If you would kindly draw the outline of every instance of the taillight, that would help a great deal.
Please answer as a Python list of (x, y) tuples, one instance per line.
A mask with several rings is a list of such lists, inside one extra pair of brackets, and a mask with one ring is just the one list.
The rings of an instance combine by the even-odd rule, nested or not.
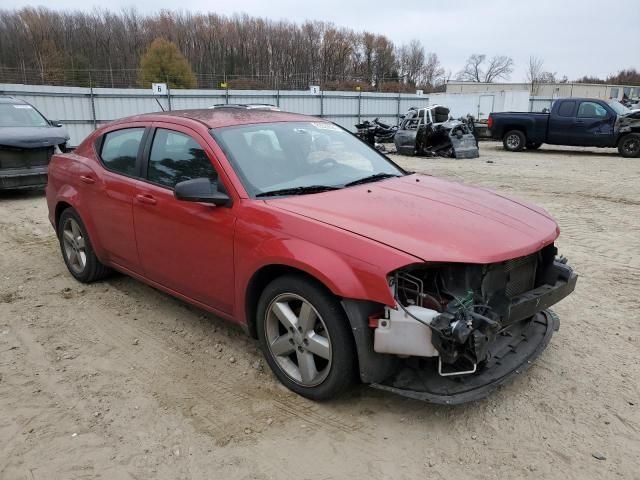
[(491, 115), (489, 115), (487, 123), (487, 126), (490, 130), (492, 127), (493, 123), (493, 119)]

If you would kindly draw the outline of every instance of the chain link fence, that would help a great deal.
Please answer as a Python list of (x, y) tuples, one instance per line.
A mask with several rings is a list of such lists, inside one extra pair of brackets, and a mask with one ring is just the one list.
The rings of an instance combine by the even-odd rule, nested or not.
[[(443, 92), (445, 88), (444, 84), (435, 88), (417, 86), (406, 83), (400, 78), (384, 78), (374, 86), (373, 81), (362, 78), (338, 76), (320, 76), (309, 73), (292, 73), (285, 76), (272, 74), (258, 75), (236, 75), (201, 73), (195, 73), (196, 88), (205, 89), (214, 89), (223, 88), (248, 90), (306, 90), (312, 85), (317, 85), (326, 91), (352, 91), (406, 93), (414, 93), (418, 88), (428, 92)], [(12, 84), (69, 86), (103, 88), (134, 88), (148, 85), (152, 82), (160, 82), (174, 85), (179, 80), (168, 75), (163, 78), (150, 78), (142, 85), (140, 81), (140, 71), (136, 69), (58, 69), (54, 68), (40, 69), (6, 67), (0, 66), (0, 83)]]

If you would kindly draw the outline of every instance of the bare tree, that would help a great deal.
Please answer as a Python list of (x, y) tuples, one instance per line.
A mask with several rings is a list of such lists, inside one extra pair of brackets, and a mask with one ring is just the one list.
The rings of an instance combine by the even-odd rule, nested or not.
[(514, 63), (511, 57), (497, 55), (487, 60), (486, 54), (473, 54), (467, 59), (464, 69), (458, 73), (457, 78), (465, 81), (491, 83), (499, 79), (508, 79), (513, 71)]
[(542, 59), (534, 56), (530, 56), (528, 68), (526, 74), (526, 78), (528, 83), (535, 84), (539, 79), (543, 71), (543, 67), (544, 63)]
[(484, 62), (487, 56), (483, 54), (472, 54), (467, 60), (463, 70), (458, 73), (457, 78), (459, 80), (474, 82), (482, 82), (483, 72), (481, 67)]
[(149, 14), (138, 13), (135, 8), (119, 11), (97, 9), (90, 12), (76, 11), (57, 11), (45, 8), (25, 8), (18, 10), (0, 10), (0, 80), (19, 83), (37, 80), (42, 83), (126, 87), (135, 85), (141, 57), (155, 39), (162, 38), (175, 44), (194, 69), (200, 87), (213, 88), (227, 80), (232, 88), (242, 85), (248, 88), (305, 88), (310, 84), (356, 85), (368, 89), (379, 88), (390, 81), (399, 85), (400, 74), (406, 71), (406, 77), (413, 85), (423, 82), (434, 83), (431, 76), (437, 77), (439, 65), (433, 66), (421, 43), (415, 40), (408, 45), (402, 69), (396, 55), (397, 51), (388, 37), (368, 32), (357, 32), (324, 22), (308, 21), (300, 25), (285, 20), (277, 21), (243, 15), (224, 16), (212, 13), (196, 13), (162, 10)]
[(531, 94), (535, 96), (538, 92), (538, 85), (540, 81), (543, 71), (543, 67), (544, 63), (542, 59), (534, 56), (530, 56), (527, 70), (526, 75), (527, 82), (531, 84)]
[(418, 40), (413, 40), (407, 45), (403, 45), (399, 51), (399, 69), (400, 76), (404, 78), (406, 82), (413, 86), (417, 85), (421, 80), (424, 72), (425, 62), (425, 52), (423, 47)]
[(508, 79), (513, 71), (514, 62), (511, 57), (503, 56), (494, 56), (489, 61), (484, 76), (484, 82), (491, 83), (498, 79)]
[(540, 85), (546, 83), (556, 83), (556, 73), (547, 71), (544, 70), (544, 63), (542, 59), (534, 56), (530, 56), (529, 63), (526, 75), (527, 80), (531, 85), (531, 95), (539, 95)]
[(445, 71), (442, 67), (439, 59), (436, 53), (429, 53), (426, 58), (423, 76), (423, 83), (430, 91), (445, 83)]

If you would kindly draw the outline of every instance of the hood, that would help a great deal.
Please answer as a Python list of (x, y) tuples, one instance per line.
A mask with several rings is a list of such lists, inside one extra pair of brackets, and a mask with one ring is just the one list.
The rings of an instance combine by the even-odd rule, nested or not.
[(69, 135), (64, 127), (45, 126), (43, 127), (0, 127), (0, 146), (6, 146), (20, 148), (40, 148), (63, 144), (70, 139)]
[(423, 175), (410, 175), (354, 187), (315, 194), (268, 200), (268, 205), (337, 227), (387, 245), (427, 261), (473, 263), (481, 264), (498, 262), (530, 254), (553, 242), (559, 234), (557, 224), (543, 209), (482, 189)]

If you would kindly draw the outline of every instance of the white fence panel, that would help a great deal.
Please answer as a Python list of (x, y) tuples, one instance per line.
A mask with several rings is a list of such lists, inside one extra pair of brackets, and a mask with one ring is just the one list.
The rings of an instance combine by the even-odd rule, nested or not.
[[(96, 127), (116, 119), (137, 114), (169, 110), (207, 108), (217, 104), (240, 103), (258, 103), (278, 105), (281, 110), (324, 117), (352, 131), (356, 123), (378, 117), (383, 123), (397, 124), (398, 115), (406, 112), (409, 107), (424, 107), (435, 104), (447, 105), (455, 117), (471, 114), (477, 117), (479, 105), (479, 94), (448, 94), (444, 93), (424, 95), (368, 92), (337, 92), (331, 91), (312, 94), (308, 91), (262, 90), (203, 90), (199, 89), (169, 90), (168, 95), (154, 96), (149, 89), (122, 89), (20, 85), (14, 84), (0, 84), (0, 95), (10, 95), (27, 100), (41, 111), (47, 118), (60, 121), (66, 125), (71, 136), (71, 145), (77, 145)], [(493, 104), (493, 111), (516, 110), (527, 111), (529, 107), (529, 92), (496, 92)]]

